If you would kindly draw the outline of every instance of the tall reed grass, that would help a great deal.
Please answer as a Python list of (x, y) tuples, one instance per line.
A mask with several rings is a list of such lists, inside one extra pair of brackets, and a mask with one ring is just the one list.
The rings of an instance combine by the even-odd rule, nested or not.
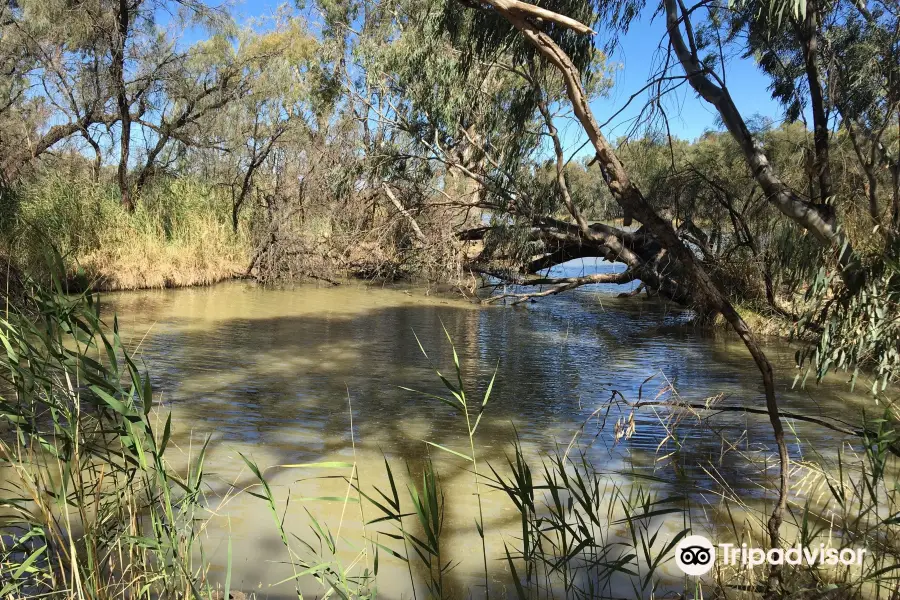
[(251, 241), (246, 222), (234, 233), (229, 219), (231, 199), (226, 190), (186, 178), (157, 180), (140, 194), (135, 213), (130, 214), (120, 205), (118, 188), (110, 182), (96, 182), (86, 176), (45, 174), (38, 179), (0, 193), (0, 250), (13, 259), (21, 270), (48, 278), (43, 258), (48, 243), (64, 258), (67, 278), (72, 287), (80, 289), (110, 290), (175, 287), (211, 284), (243, 273), (248, 267)]
[(97, 305), (91, 295), (65, 296), (59, 279), (50, 291), (32, 282), (26, 306), (9, 306), (0, 320), (0, 340), (3, 346), (0, 394), (0, 598), (204, 598), (205, 564), (196, 561), (203, 516), (204, 444), (180, 474), (170, 467), (164, 455), (171, 436), (171, 419), (156, 423), (153, 417), (153, 388), (148, 374), (140, 370), (121, 343), (115, 321), (110, 329), (100, 320)]

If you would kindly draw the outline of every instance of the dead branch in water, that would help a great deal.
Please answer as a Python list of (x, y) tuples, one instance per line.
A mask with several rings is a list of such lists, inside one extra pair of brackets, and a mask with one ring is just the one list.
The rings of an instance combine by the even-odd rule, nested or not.
[(637, 275), (632, 270), (627, 270), (621, 273), (596, 274), (578, 277), (550, 278), (541, 278), (522, 281), (518, 285), (526, 286), (553, 285), (548, 289), (537, 292), (515, 293), (506, 293), (484, 299), (482, 303), (489, 304), (510, 298), (515, 299), (513, 305), (527, 301), (533, 298), (551, 296), (586, 285), (604, 283), (621, 284), (628, 283), (636, 279)]

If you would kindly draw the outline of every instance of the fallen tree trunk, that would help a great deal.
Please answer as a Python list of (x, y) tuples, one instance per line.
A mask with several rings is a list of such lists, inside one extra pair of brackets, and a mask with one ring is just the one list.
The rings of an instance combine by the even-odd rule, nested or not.
[[(565, 289), (571, 289), (596, 283), (627, 283), (637, 279), (663, 297), (696, 310), (701, 319), (708, 317), (711, 312), (692, 291), (686, 282), (683, 267), (669, 255), (655, 237), (640, 229), (635, 232), (627, 232), (598, 222), (587, 226), (596, 235), (586, 238), (579, 227), (550, 217), (539, 217), (533, 221), (529, 236), (534, 241), (539, 242), (543, 252), (535, 255), (511, 272), (505, 256), (491, 256), (491, 264), (476, 260), (468, 266), (469, 270), (482, 273), (489, 273), (507, 283), (518, 285), (547, 285), (547, 278), (527, 278), (526, 276), (546, 272), (553, 267), (580, 258), (597, 258), (624, 264), (631, 276), (626, 280), (595, 281), (586, 276)], [(487, 239), (499, 227), (479, 227), (459, 232), (458, 239), (469, 241)]]
[[(481, 10), (492, 10), (514, 27), (541, 56), (556, 69), (562, 80), (575, 117), (581, 125), (596, 153), (597, 159), (610, 193), (623, 210), (642, 223), (683, 268), (695, 299), (704, 311), (720, 312), (746, 346), (760, 372), (766, 399), (766, 409), (772, 426), (779, 457), (779, 475), (778, 498), (768, 523), (769, 541), (773, 549), (781, 546), (780, 530), (787, 502), (789, 459), (775, 391), (773, 368), (746, 323), (732, 305), (723, 291), (686, 244), (679, 237), (672, 224), (655, 210), (632, 180), (612, 146), (603, 134), (590, 106), (581, 81), (581, 74), (570, 57), (543, 28), (541, 24), (523, 17), (521, 12), (513, 10), (504, 2), (496, 0), (485, 0), (484, 4), (476, 5)], [(774, 597), (781, 589), (781, 570), (774, 565), (770, 571), (766, 588), (766, 598)], [(611, 240), (602, 242), (622, 256), (612, 245), (618, 240), (614, 236)], [(463, 7), (472, 7), (466, 1), (460, 0)]]

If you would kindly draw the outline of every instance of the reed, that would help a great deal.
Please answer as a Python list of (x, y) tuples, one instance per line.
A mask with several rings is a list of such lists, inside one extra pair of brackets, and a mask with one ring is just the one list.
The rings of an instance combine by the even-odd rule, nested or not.
[(229, 220), (230, 198), (223, 190), (188, 178), (171, 181), (162, 179), (141, 192), (134, 214), (127, 212), (121, 205), (117, 188), (111, 183), (70, 176), (49, 174), (13, 189), (0, 189), (0, 253), (13, 258), (20, 269), (47, 283), (51, 275), (46, 268), (44, 253), (49, 243), (62, 258), (65, 268), (63, 278), (71, 289), (116, 290), (207, 285), (243, 274), (249, 263), (251, 241), (249, 227), (244, 221), (235, 233)]
[[(197, 562), (200, 524), (204, 517), (203, 495), (205, 443), (180, 474), (170, 467), (164, 455), (171, 438), (171, 419), (155, 423), (153, 389), (149, 374), (142, 372), (122, 345), (115, 320), (109, 329), (100, 319), (97, 305), (91, 295), (64, 296), (58, 277), (50, 291), (31, 281), (26, 306), (8, 306), (0, 322), (0, 341), (3, 345), (0, 409), (0, 476), (4, 485), (0, 501), (0, 598), (50, 597), (79, 599), (208, 597), (205, 565)], [(63, 268), (58, 256), (52, 262), (55, 269)]]
[[(480, 540), (485, 598), (499, 590), (490, 586), (498, 565), (488, 554), (486, 538), (493, 533), (485, 528), (482, 495), (493, 491), (508, 497), (520, 517), (521, 537), (512, 545), (505, 543), (504, 563), (513, 577), (509, 584), (519, 598), (559, 597), (584, 598), (612, 597), (617, 590), (630, 589), (639, 597), (651, 597), (668, 578), (661, 567), (671, 559), (671, 550), (688, 531), (687, 526), (670, 534), (663, 533), (660, 518), (666, 515), (684, 516), (684, 497), (660, 497), (640, 485), (616, 483), (623, 475), (597, 470), (585, 454), (560, 452), (541, 464), (535, 476), (518, 439), (513, 440), (506, 466), (479, 465), (476, 433), (487, 412), (496, 374), (488, 381), (483, 396), (474, 404), (464, 382), (458, 354), (447, 333), (453, 360), (454, 378), (448, 378), (435, 366), (420, 343), (420, 348), (447, 392), (444, 396), (403, 388), (429, 401), (440, 402), (452, 408), (466, 428), (468, 446), (464, 451), (423, 439), (424, 451), (431, 449), (462, 463), (472, 476), (471, 485), (478, 511), (474, 526)], [(378, 563), (385, 555), (406, 564), (412, 596), (435, 598), (453, 597), (454, 591), (447, 587), (446, 575), (458, 565), (448, 558), (443, 532), (446, 499), (432, 460), (426, 460), (418, 484), (412, 476), (402, 494), (389, 459), (384, 459), (386, 485), (362, 487), (354, 464), (328, 462), (278, 466), (350, 471), (345, 480), (353, 491), (342, 498), (322, 498), (318, 500), (344, 503), (341, 516), (350, 502), (363, 504), (376, 515), (366, 521), (365, 540), (344, 541), (310, 513), (312, 540), (283, 529), (284, 513), (280, 511), (262, 469), (245, 457), (257, 480), (258, 496), (268, 504), (270, 514), (290, 557), (295, 579), (313, 578), (322, 594), (334, 593), (341, 597), (369, 597), (377, 592)], [(375, 558), (375, 570), (361, 570), (363, 556), (370, 551)], [(351, 552), (351, 561), (337, 560), (342, 545)]]

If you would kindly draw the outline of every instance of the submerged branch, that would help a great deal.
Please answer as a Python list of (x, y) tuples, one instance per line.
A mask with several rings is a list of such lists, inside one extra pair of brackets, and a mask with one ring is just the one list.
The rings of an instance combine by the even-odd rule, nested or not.
[[(694, 410), (725, 412), (737, 412), (765, 416), (770, 415), (767, 409), (754, 408), (746, 406), (723, 406), (700, 403), (655, 401), (644, 401), (632, 402), (624, 401), (628, 407), (634, 409), (649, 407), (687, 408)], [(857, 429), (844, 422), (840, 425), (821, 418), (804, 415), (797, 413), (783, 410), (779, 412), (781, 417), (814, 424), (835, 432), (850, 436), (866, 439), (877, 438), (878, 432), (865, 428)], [(891, 444), (888, 448), (892, 454), (900, 457), (900, 447)]]
[(513, 293), (507, 293), (487, 298), (481, 302), (489, 304), (510, 298), (514, 299), (513, 305), (521, 303), (535, 298), (555, 295), (570, 290), (587, 285), (602, 283), (625, 284), (637, 279), (636, 273), (629, 269), (621, 273), (614, 273), (596, 274), (578, 277), (550, 278), (541, 278), (526, 280), (516, 285), (529, 286), (550, 285), (554, 287), (537, 292)]

